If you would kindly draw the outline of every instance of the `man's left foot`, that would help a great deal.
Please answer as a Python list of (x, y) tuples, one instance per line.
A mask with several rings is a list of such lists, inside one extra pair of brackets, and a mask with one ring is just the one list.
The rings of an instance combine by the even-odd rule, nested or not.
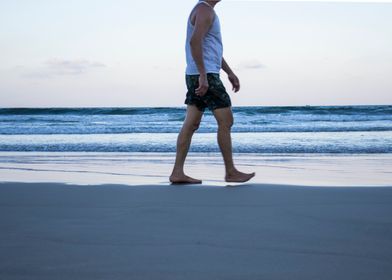
[(202, 181), (188, 176), (184, 174), (178, 175), (174, 175), (172, 174), (169, 179), (169, 181), (173, 184), (201, 184), (202, 182)]

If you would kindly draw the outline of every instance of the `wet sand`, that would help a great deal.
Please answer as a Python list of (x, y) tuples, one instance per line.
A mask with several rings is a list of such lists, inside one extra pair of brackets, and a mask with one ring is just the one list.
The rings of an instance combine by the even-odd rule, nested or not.
[(345, 279), (392, 279), (392, 187), (326, 187), (260, 184), (246, 184), (234, 186), (218, 186), (198, 185), (186, 186), (152, 185), (129, 186), (123, 185), (96, 185), (84, 186), (47, 183), (0, 183), (0, 279), (161, 279), (195, 279)]

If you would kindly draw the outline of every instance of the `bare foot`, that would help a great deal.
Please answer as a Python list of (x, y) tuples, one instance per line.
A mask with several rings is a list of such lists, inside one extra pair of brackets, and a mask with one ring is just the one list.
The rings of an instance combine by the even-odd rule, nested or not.
[(237, 170), (234, 171), (234, 172), (227, 174), (226, 173), (225, 180), (227, 182), (245, 182), (249, 180), (255, 176), (255, 172), (251, 173), (244, 173)]
[(174, 175), (172, 174), (169, 179), (172, 184), (201, 184), (202, 182), (201, 180), (195, 179), (184, 174), (180, 175)]

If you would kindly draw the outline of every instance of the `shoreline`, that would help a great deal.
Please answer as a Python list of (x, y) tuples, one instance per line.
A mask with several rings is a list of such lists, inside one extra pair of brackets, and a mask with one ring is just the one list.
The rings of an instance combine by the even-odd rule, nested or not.
[(123, 279), (283, 279), (345, 279), (392, 279), (392, 241), (390, 237), (392, 230), (392, 187), (317, 187), (262, 184), (245, 184), (235, 187), (224, 187), (192, 185), (180, 186), (145, 185), (141, 186), (112, 185), (94, 185), (86, 186), (48, 183), (0, 183), (0, 248), (0, 278), (9, 279)]
[[(140, 185), (144, 184), (153, 185), (169, 185), (169, 176), (172, 170), (175, 157), (175, 153), (135, 153), (81, 152), (0, 152), (0, 181), (15, 182), (60, 182), (85, 185), (110, 183), (132, 185)], [(256, 172), (256, 176), (249, 182), (255, 184), (280, 184), (322, 186), (389, 186), (392, 178), (392, 154), (331, 155), (326, 154), (234, 154), (234, 160), (238, 170), (245, 172)], [(190, 152), (185, 163), (185, 171), (189, 176), (203, 180), (203, 184), (208, 185), (224, 186), (224, 165), (220, 153), (196, 153)]]
[(88, 187), (116, 187), (123, 188), (132, 187), (140, 188), (144, 187), (171, 188), (204, 188), (208, 189), (213, 188), (213, 189), (220, 188), (232, 188), (257, 187), (261, 187), (265, 186), (272, 187), (296, 188), (315, 189), (385, 189), (392, 188), (392, 185), (361, 185), (357, 186), (349, 185), (315, 185), (295, 184), (263, 183), (253, 183), (252, 180), (243, 183), (229, 182), (213, 182), (197, 184), (173, 184), (168, 182), (157, 184), (135, 184), (105, 183), (100, 184), (94, 183), (88, 183), (82, 184), (70, 183), (55, 181), (31, 182), (25, 182), (14, 180), (16, 181), (0, 181), (0, 187), (6, 185), (30, 185), (34, 186), (39, 185), (66, 187), (76, 188), (77, 187), (83, 188)]

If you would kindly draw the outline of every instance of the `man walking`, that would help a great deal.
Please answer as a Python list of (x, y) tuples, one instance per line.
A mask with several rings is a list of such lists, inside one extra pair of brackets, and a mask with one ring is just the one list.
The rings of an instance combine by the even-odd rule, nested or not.
[(255, 173), (244, 173), (237, 170), (234, 165), (232, 155), (231, 130), (233, 123), (233, 115), (231, 109), (231, 100), (220, 78), (219, 74), (221, 69), (228, 74), (228, 78), (232, 85), (234, 92), (238, 92), (240, 88), (240, 82), (223, 57), (223, 49), (219, 19), (214, 10), (215, 5), (221, 0), (208, 0), (206, 1), (199, 1), (190, 13), (187, 26), (186, 55), (187, 64), (186, 73), (186, 82), (188, 91), (186, 97), (187, 110), (185, 119), (177, 140), (177, 150), (175, 164), (170, 178), (170, 182), (175, 183), (200, 183), (203, 181), (187, 176), (184, 172), (184, 164), (191, 142), (192, 136), (199, 126), (204, 111), (207, 108), (213, 112), (218, 124), (218, 143), (224, 160), (226, 172), (225, 179), (228, 182), (245, 182), (255, 176)]

